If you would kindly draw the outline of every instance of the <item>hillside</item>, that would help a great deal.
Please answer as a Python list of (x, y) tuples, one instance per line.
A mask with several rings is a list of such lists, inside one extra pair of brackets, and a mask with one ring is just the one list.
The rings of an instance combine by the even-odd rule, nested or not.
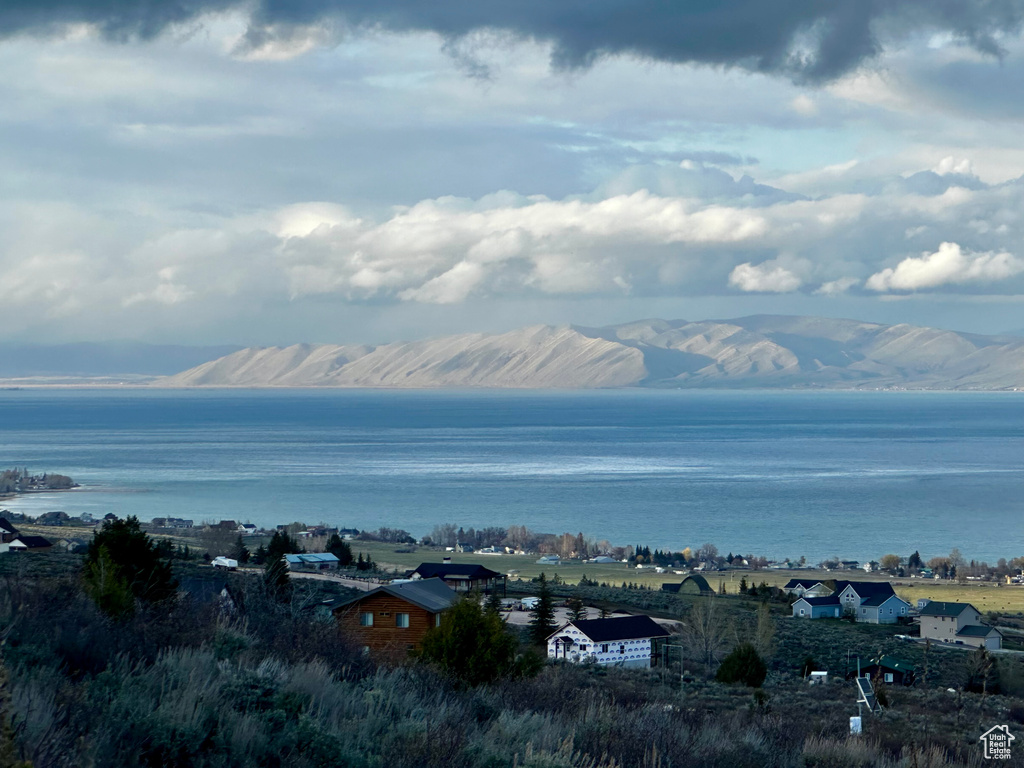
[(984, 336), (906, 325), (891, 325), (813, 317), (754, 316), (722, 321), (646, 320), (602, 328), (534, 326), (499, 335), (469, 334), (377, 346), (294, 345), (287, 348), (247, 348), (154, 382), (158, 387), (374, 387), (604, 388), (627, 387), (678, 388), (895, 388), (973, 390), (1024, 390), (1024, 337)]

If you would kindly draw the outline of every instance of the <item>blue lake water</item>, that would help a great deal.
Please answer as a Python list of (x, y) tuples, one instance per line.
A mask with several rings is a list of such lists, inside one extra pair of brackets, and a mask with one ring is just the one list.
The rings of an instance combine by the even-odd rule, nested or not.
[(0, 507), (32, 514), (54, 510), (82, 513), (239, 520), (268, 525), (298, 520), (374, 529), (386, 524), (421, 536), (443, 521), (465, 526), (520, 524), (544, 532), (581, 532), (599, 539), (676, 549), (713, 541), (721, 550), (784, 557), (876, 559), (889, 551), (936, 556), (958, 546), (967, 557), (987, 560), (1024, 555), (1024, 396), (1013, 393), (667, 392), (199, 391), (23, 391), (0, 391), (0, 466), (69, 474), (86, 487), (69, 493), (32, 495), (0, 501)]

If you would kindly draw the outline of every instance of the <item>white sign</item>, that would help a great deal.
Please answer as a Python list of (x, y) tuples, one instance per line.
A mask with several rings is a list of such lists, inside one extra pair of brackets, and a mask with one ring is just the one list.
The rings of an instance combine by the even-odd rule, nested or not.
[(998, 725), (993, 727), (979, 737), (984, 746), (984, 758), (991, 760), (1009, 760), (1011, 755), (1011, 742), (1017, 738), (1010, 733), (1007, 725)]

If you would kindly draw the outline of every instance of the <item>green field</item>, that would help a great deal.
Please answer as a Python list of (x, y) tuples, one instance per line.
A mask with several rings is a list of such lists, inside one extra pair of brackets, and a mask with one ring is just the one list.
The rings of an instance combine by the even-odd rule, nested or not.
[[(462, 554), (429, 547), (404, 547), (376, 542), (352, 541), (353, 552), (369, 554), (383, 569), (403, 571), (414, 568), (422, 562), (439, 562), (448, 555), (454, 563), (479, 563), (503, 574), (518, 570), (517, 578), (531, 580), (543, 572), (550, 578), (557, 574), (564, 581), (575, 584), (584, 574), (589, 579), (619, 587), (624, 582), (659, 588), (665, 582), (677, 582), (686, 577), (670, 572), (659, 574), (652, 569), (634, 569), (622, 564), (608, 565), (567, 561), (555, 567), (537, 565), (537, 556)], [(766, 583), (770, 586), (782, 586), (792, 578), (813, 579), (890, 580), (899, 595), (913, 604), (920, 598), (971, 603), (982, 612), (1024, 614), (1024, 585), (1007, 585), (992, 583), (967, 583), (962, 585), (952, 582), (906, 578), (888, 579), (884, 576), (856, 571), (782, 570), (765, 569), (761, 570), (733, 570), (703, 574), (716, 591), (723, 581), (729, 594), (736, 593), (743, 578), (751, 585)], [(26, 533), (46, 536), (55, 541), (61, 537), (91, 538), (92, 530), (67, 527), (57, 528), (22, 525), (21, 529)], [(197, 530), (167, 537), (202, 551), (203, 535)], [(252, 550), (267, 539), (246, 539), (247, 546)]]
[[(1024, 613), (1024, 586), (997, 585), (993, 583), (969, 583), (962, 585), (952, 582), (917, 579), (887, 579), (883, 576), (856, 571), (782, 570), (765, 569), (761, 570), (734, 570), (704, 574), (711, 586), (716, 589), (724, 581), (727, 593), (736, 593), (743, 578), (751, 585), (766, 583), (770, 586), (782, 586), (792, 578), (811, 579), (834, 579), (891, 581), (897, 594), (915, 605), (918, 598), (971, 603), (982, 612)], [(519, 571), (518, 578), (530, 580), (544, 571), (549, 579), (556, 573), (568, 583), (576, 583), (584, 574), (589, 579), (620, 586), (623, 581), (659, 588), (662, 583), (679, 581), (686, 577), (669, 572), (658, 574), (652, 569), (634, 569), (623, 564), (607, 565), (589, 563), (565, 562), (555, 567), (538, 565), (535, 556), (461, 554), (425, 547), (409, 547), (413, 552), (396, 552), (397, 546), (372, 542), (353, 541), (353, 553), (364, 552), (383, 568), (403, 570), (414, 568), (422, 562), (440, 562), (444, 556), (452, 557), (452, 563), (478, 563), (498, 572)]]

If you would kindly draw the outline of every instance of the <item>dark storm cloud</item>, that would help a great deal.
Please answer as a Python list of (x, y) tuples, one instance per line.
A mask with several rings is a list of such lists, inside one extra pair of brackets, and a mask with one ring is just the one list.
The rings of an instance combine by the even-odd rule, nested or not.
[(549, 41), (554, 45), (554, 64), (564, 67), (585, 66), (604, 55), (627, 54), (658, 61), (734, 66), (811, 81), (824, 81), (839, 76), (879, 53), (885, 45), (918, 32), (946, 32), (984, 52), (999, 56), (998, 34), (1019, 30), (1024, 12), (1024, 0), (980, 0), (968, 4), (957, 0), (751, 0), (695, 0), (671, 2), (656, 0), (435, 0), (259, 0), (251, 4), (237, 0), (149, 0), (145, 2), (118, 0), (6, 0), (0, 7), (0, 35), (22, 32), (48, 33), (70, 23), (92, 23), (112, 39), (150, 38), (169, 26), (196, 20), (201, 14), (234, 8), (251, 10), (250, 42), (256, 45), (281, 32), (282, 27), (338, 21), (354, 29), (380, 29), (397, 32), (430, 31), (452, 40), (482, 29), (499, 30), (518, 37)]

